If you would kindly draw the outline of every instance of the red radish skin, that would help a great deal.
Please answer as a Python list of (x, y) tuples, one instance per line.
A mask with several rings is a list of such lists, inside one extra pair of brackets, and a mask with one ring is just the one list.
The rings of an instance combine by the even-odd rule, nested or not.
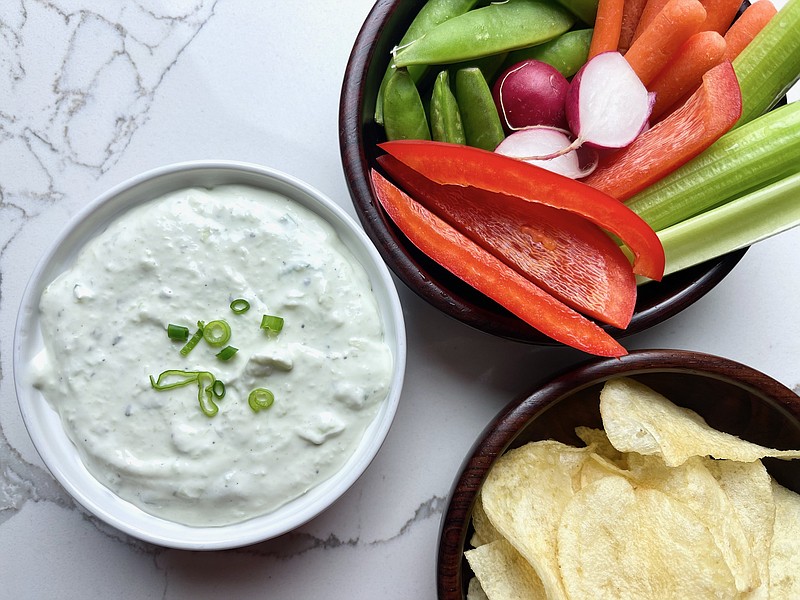
[(567, 92), (565, 109), (569, 128), (576, 137), (573, 147), (584, 144), (600, 149), (614, 149), (626, 147), (647, 127), (654, 99), (620, 52), (604, 52), (589, 60), (575, 75)]
[(562, 128), (566, 127), (565, 98), (570, 85), (566, 78), (557, 69), (546, 63), (531, 59), (512, 65), (498, 77), (493, 87), (493, 95), (501, 121), (507, 133), (527, 127), (542, 125)]

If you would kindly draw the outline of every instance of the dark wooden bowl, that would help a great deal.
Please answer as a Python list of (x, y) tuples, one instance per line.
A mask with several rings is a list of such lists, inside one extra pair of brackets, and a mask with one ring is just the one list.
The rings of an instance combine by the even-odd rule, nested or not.
[[(713, 427), (765, 446), (782, 449), (800, 449), (800, 397), (780, 383), (760, 372), (739, 363), (712, 355), (680, 350), (649, 350), (634, 352), (620, 359), (603, 359), (590, 361), (558, 376), (511, 403), (489, 424), (471, 450), (454, 482), (449, 501), (442, 518), (438, 550), (437, 579), (439, 600), (464, 600), (471, 572), (464, 557), (465, 544), (472, 534), (470, 516), (476, 495), (496, 459), (507, 450), (535, 440), (552, 439), (578, 446), (584, 446), (573, 431), (577, 425), (600, 427), (599, 392), (604, 381), (620, 375), (632, 377), (660, 392), (675, 403), (695, 410)], [(800, 460), (788, 461), (765, 459), (764, 464), (777, 482), (800, 493)]]
[[(482, 331), (513, 340), (542, 345), (554, 345), (554, 342), (452, 275), (416, 249), (394, 225), (376, 201), (369, 180), (370, 169), (377, 166), (376, 157), (381, 153), (376, 144), (384, 140), (382, 128), (374, 122), (373, 116), (377, 91), (392, 50), (425, 0), (378, 0), (365, 21), (356, 40), (346, 69), (340, 101), (340, 147), (344, 171), (355, 210), (367, 234), (373, 241), (386, 262), (400, 280), (423, 299), (446, 314)], [(699, 299), (720, 282), (739, 261), (746, 250), (741, 250), (726, 256), (666, 277), (662, 283), (651, 283), (641, 287), (632, 321), (625, 330), (605, 327), (614, 336), (619, 338), (642, 331), (673, 316)]]

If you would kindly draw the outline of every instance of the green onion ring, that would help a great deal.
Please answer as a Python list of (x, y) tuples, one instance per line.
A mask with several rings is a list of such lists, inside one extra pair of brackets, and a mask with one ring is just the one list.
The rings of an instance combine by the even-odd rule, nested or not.
[(269, 390), (265, 388), (256, 388), (250, 392), (248, 399), (248, 403), (251, 409), (255, 412), (269, 408), (274, 403), (274, 394)]
[(215, 380), (212, 386), (212, 392), (216, 398), (220, 399), (224, 397), (226, 391), (224, 382), (220, 380)]
[(205, 325), (203, 329), (203, 337), (208, 344), (212, 346), (220, 346), (226, 343), (230, 339), (231, 333), (230, 327), (226, 321), (222, 320), (214, 320)]
[(198, 329), (183, 348), (179, 351), (182, 356), (186, 356), (199, 342), (203, 337), (203, 332), (205, 325), (203, 321), (197, 321)]
[[(195, 371), (171, 370), (167, 370), (158, 375), (157, 380), (150, 376), (150, 382), (152, 387), (157, 390), (166, 390), (187, 385), (190, 383), (197, 381), (199, 372)], [(164, 379), (173, 376), (183, 377), (179, 381), (167, 384), (163, 383)]]
[(229, 345), (224, 348), (215, 355), (221, 360), (227, 361), (231, 358), (238, 352), (238, 348)]
[(167, 329), (167, 333), (169, 338), (176, 341), (186, 341), (189, 336), (189, 329), (183, 326), (172, 324), (168, 324)]
[(282, 330), (284, 323), (284, 319), (278, 316), (268, 315), (263, 315), (260, 327), (270, 333), (278, 334)]
[[(218, 411), (218, 407), (213, 398), (213, 388), (216, 381), (215, 377), (210, 372), (200, 372), (197, 379), (198, 385), (198, 400), (201, 409), (206, 416), (211, 417), (215, 416)], [(208, 383), (204, 383), (204, 378)]]
[(239, 298), (232, 301), (230, 305), (231, 310), (236, 314), (240, 314), (248, 311), (250, 307), (250, 303), (246, 300), (242, 298)]

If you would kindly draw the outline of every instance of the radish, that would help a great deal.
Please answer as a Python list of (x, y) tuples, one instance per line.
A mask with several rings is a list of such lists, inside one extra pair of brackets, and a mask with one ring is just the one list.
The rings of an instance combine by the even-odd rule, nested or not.
[[(598, 161), (598, 154), (594, 149), (585, 147), (573, 149), (565, 153), (561, 153), (562, 149), (572, 144), (568, 131), (544, 126), (523, 129), (510, 134), (498, 146), (494, 152), (516, 158), (573, 179), (577, 179), (587, 176), (596, 168)], [(536, 157), (553, 155), (553, 158), (543, 159)]]
[(609, 51), (597, 55), (588, 61), (574, 76), (566, 96), (566, 116), (570, 129), (576, 137), (573, 146), (587, 144), (597, 148), (616, 149), (628, 146), (647, 126), (655, 96), (649, 93), (627, 61), (619, 52)]
[(516, 64), (510, 67), (498, 77), (493, 87), (493, 96), (504, 127), (508, 132), (531, 126), (543, 125), (557, 127), (566, 127), (565, 98), (570, 85), (566, 78), (556, 69), (547, 63), (531, 59)]

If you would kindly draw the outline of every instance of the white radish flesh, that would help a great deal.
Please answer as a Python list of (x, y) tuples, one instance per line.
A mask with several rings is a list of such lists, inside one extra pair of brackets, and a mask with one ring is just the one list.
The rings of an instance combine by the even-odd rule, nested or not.
[[(522, 160), (573, 179), (578, 179), (589, 175), (597, 165), (598, 159), (597, 153), (592, 148), (564, 150), (571, 147), (572, 143), (568, 132), (556, 128), (540, 126), (528, 128), (512, 133), (501, 142), (494, 152)], [(553, 158), (540, 158), (549, 156)]]
[(619, 52), (603, 52), (588, 61), (573, 78), (566, 96), (566, 114), (569, 127), (576, 137), (574, 145), (586, 144), (599, 148), (615, 149), (627, 146), (647, 127), (654, 99), (625, 59)]

